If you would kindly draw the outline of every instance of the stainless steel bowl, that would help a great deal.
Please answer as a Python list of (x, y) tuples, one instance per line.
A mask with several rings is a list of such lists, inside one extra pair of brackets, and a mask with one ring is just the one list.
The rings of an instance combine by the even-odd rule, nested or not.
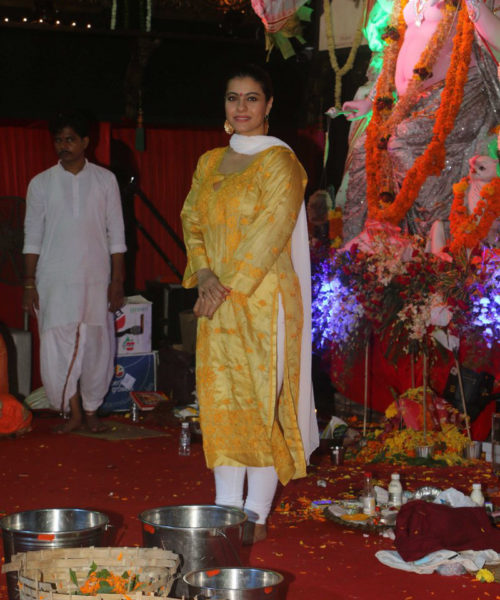
[(230, 600), (285, 600), (284, 578), (281, 574), (275, 571), (249, 567), (229, 567), (227, 568), (214, 568), (207, 570), (199, 570), (190, 572), (184, 575), (184, 581), (188, 585), (190, 596), (203, 600), (211, 598), (215, 600), (219, 599)]
[(482, 445), (481, 442), (476, 441), (472, 441), (463, 449), (463, 456), (468, 459), (479, 459), (481, 456)]
[(442, 491), (438, 488), (430, 486), (425, 486), (418, 489), (415, 493), (413, 497), (416, 500), (423, 500), (433, 502)]
[(434, 454), (434, 445), (432, 444), (429, 444), (425, 445), (419, 445), (415, 447), (415, 452), (417, 457), (422, 458), (432, 458)]

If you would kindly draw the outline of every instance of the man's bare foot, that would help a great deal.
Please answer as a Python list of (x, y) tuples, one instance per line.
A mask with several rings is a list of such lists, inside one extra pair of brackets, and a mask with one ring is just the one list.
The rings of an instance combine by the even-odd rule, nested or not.
[(258, 542), (263, 541), (267, 536), (267, 529), (265, 524), (260, 524), (248, 521), (244, 524), (243, 536), (242, 541), (243, 545), (251, 545)]
[(55, 426), (52, 430), (53, 433), (64, 434), (70, 433), (77, 430), (81, 428), (82, 424), (82, 420), (81, 416), (71, 416), (69, 419), (60, 424)]
[(97, 416), (95, 412), (85, 412), (85, 419), (86, 425), (89, 431), (93, 433), (101, 433), (107, 431), (108, 427), (103, 423), (100, 420)]
[(66, 434), (77, 430), (81, 428), (83, 420), (82, 409), (81, 410), (80, 399), (77, 392), (68, 400), (70, 419), (53, 428), (54, 433)]

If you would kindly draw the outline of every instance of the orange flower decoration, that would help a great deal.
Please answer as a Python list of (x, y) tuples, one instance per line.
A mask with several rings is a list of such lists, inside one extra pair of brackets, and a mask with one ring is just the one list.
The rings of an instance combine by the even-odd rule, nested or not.
[(487, 235), (493, 223), (500, 215), (500, 177), (496, 177), (490, 182), (484, 185), (480, 192), (480, 198), (474, 211), (470, 214), (465, 203), (465, 195), (470, 183), (470, 177), (465, 177), (453, 187), (454, 197), (450, 214), (450, 227), (452, 239), (449, 252), (456, 253), (463, 248), (471, 249), (478, 245)]
[(391, 109), (377, 100), (395, 96), (395, 73), (397, 57), (403, 41), (406, 28), (402, 12), (408, 0), (395, 1), (391, 24), (399, 32), (399, 38), (386, 46), (382, 71), (378, 80), (372, 119), (367, 129), (366, 146), (367, 196), (368, 218), (399, 224), (413, 204), (428, 176), (440, 174), (444, 165), (446, 139), (452, 129), (462, 101), (464, 88), (467, 78), (474, 34), (474, 26), (469, 19), (464, 2), (460, 8), (450, 64), (435, 121), (432, 138), (424, 154), (417, 158), (403, 180), (402, 186), (392, 203), (381, 202), (380, 191), (390, 194), (393, 190), (391, 158), (381, 141), (389, 138), (399, 124), (410, 114), (422, 89), (422, 74), (431, 73), (438, 56), (443, 47), (456, 15), (456, 10), (450, 2), (445, 2), (442, 8), (443, 17), (428, 45), (415, 66), (415, 72), (406, 92)]

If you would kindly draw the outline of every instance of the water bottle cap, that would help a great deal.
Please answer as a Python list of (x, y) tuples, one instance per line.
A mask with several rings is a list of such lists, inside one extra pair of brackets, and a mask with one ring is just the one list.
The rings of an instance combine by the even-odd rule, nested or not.
[(187, 422), (182, 422), (182, 428), (187, 428), (189, 427), (189, 423)]
[(370, 477), (372, 477), (372, 473), (367, 471), (367, 472), (364, 473), (365, 478), (368, 477), (372, 478)]
[(399, 473), (394, 473), (391, 475), (391, 479), (398, 480), (400, 479), (400, 477)]
[(481, 489), (481, 484), (479, 483), (473, 483), (472, 486), (473, 489)]

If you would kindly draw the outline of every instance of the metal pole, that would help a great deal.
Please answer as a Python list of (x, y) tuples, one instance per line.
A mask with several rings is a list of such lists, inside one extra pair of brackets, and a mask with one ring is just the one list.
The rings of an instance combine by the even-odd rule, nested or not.
[(367, 420), (368, 400), (368, 391), (369, 369), (369, 340), (367, 340), (365, 346), (365, 363), (364, 386), (364, 399), (363, 422), (363, 437), (366, 437)]
[(423, 426), (424, 440), (424, 444), (427, 444), (427, 424), (426, 420), (427, 410), (427, 353), (424, 349), (423, 360)]
[(469, 420), (466, 407), (465, 397), (462, 378), (461, 373), (460, 366), (457, 355), (454, 353), (455, 362), (457, 369), (457, 374), (462, 405), (463, 415), (464, 413), (467, 435), (470, 441), (472, 441), (470, 429), (469, 424)]

